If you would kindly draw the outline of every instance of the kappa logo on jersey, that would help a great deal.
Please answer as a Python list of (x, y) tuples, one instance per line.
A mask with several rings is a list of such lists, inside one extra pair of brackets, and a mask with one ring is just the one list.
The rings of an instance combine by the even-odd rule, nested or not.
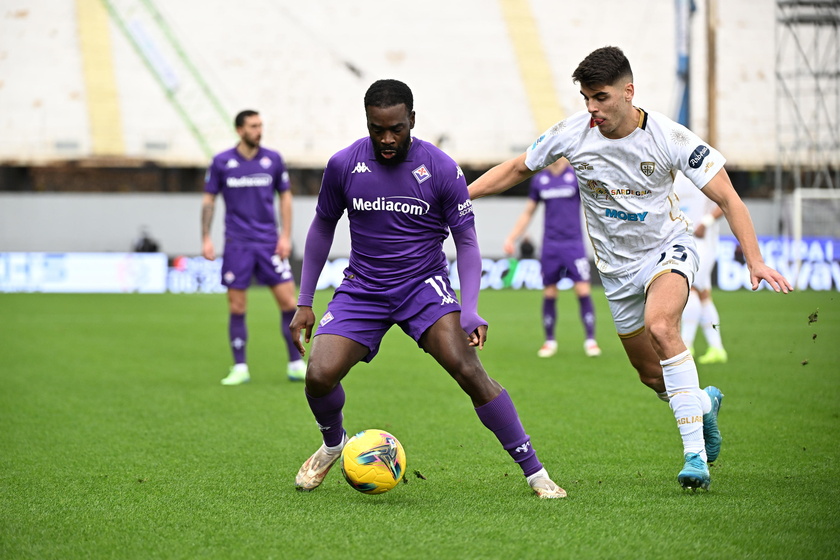
[(360, 173), (371, 172), (371, 169), (367, 166), (365, 162), (357, 162), (355, 167), (351, 173), (351, 174)]
[(422, 165), (413, 170), (412, 173), (419, 184), (421, 184), (425, 181), (431, 178), (431, 174), (430, 173), (425, 166), (426, 165)]
[(261, 158), (259, 162), (261, 166), (265, 169), (267, 169), (271, 167), (272, 163), (271, 159), (267, 156), (265, 156)]
[(226, 167), (230, 169), (231, 168), (235, 168), (239, 167), (239, 162), (235, 159), (229, 159), (226, 164)]
[(456, 165), (456, 180), (459, 178), (464, 176), (461, 167)]
[(334, 319), (334, 317), (331, 313), (331, 312), (327, 311), (319, 322), (320, 327), (325, 325)]
[(648, 212), (635, 213), (631, 213), (609, 209), (606, 209), (605, 213), (606, 217), (618, 219), (626, 221), (636, 221), (643, 222), (647, 216)]
[(710, 150), (707, 146), (703, 145), (698, 145), (692, 153), (688, 160), (689, 166), (695, 169), (699, 168), (705, 158), (710, 154)]
[(396, 197), (377, 197), (373, 201), (360, 198), (353, 198), (352, 205), (353, 210), (364, 211), (382, 211), (414, 215), (424, 215), (428, 213), (430, 206), (425, 200), (412, 197), (394, 196)]
[(640, 162), (640, 169), (644, 175), (650, 177), (654, 173), (656, 165), (655, 162)]

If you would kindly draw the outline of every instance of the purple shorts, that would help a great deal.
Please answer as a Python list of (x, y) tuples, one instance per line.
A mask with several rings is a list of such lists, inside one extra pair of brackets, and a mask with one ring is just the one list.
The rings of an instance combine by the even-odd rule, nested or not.
[(573, 244), (569, 245), (560, 245), (553, 247), (544, 247), (540, 258), (544, 286), (554, 285), (564, 278), (568, 278), (575, 282), (591, 282), (591, 276), (589, 260), (582, 244)]
[(252, 277), (256, 277), (259, 282), (268, 286), (273, 286), (284, 282), (293, 281), (294, 279), (288, 259), (283, 259), (275, 253), (276, 245), (272, 244), (238, 243), (226, 243), (224, 251), (221, 273), (222, 277), (222, 284), (229, 288), (245, 290), (250, 286)]
[(385, 288), (368, 284), (350, 272), (345, 271), (345, 278), (337, 289), (324, 315), (319, 323), (316, 335), (333, 334), (348, 338), (368, 347), (370, 351), (362, 360), (369, 363), (378, 352), (381, 340), (392, 325), (397, 324), (417, 342), (425, 331), (446, 314), (460, 311), (460, 305), (446, 275), (435, 275), (426, 279), (411, 280), (397, 287)]

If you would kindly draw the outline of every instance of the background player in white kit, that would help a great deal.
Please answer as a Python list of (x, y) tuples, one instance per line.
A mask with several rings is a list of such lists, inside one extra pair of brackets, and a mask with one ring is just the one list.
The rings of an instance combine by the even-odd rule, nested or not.
[(722, 439), (717, 424), (717, 414), (723, 394), (715, 387), (700, 388), (696, 366), (681, 337), (679, 320), (698, 266), (695, 243), (673, 193), (673, 175), (680, 170), (720, 206), (743, 250), (754, 291), (763, 279), (775, 290), (787, 293), (793, 288), (783, 276), (763, 262), (749, 212), (725, 173), (723, 156), (688, 129), (661, 114), (647, 112), (633, 105), (635, 90), (630, 63), (618, 47), (603, 47), (590, 53), (573, 73), (587, 108), (552, 127), (522, 155), (494, 167), (468, 187), (473, 199), (503, 191), (529, 178), (558, 159), (565, 156), (576, 170), (595, 259), (620, 339), (641, 381), (671, 405), (683, 443), (684, 464), (677, 478), (684, 488), (709, 488), (710, 477), (707, 463), (716, 460)]
[(696, 360), (701, 364), (727, 363), (728, 355), (723, 345), (720, 327), (720, 317), (711, 295), (712, 283), (712, 274), (716, 260), (719, 232), (718, 220), (723, 214), (719, 207), (702, 193), (694, 184), (680, 172), (675, 178), (674, 185), (681, 211), (692, 221), (699, 260), (699, 267), (682, 315), (681, 330), (682, 337), (691, 354), (695, 356), (694, 343), (698, 327), (702, 328), (708, 347), (706, 352)]

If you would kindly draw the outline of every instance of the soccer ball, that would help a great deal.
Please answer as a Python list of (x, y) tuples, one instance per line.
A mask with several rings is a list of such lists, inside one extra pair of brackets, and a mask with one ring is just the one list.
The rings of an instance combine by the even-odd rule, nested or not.
[(391, 434), (383, 430), (369, 429), (358, 433), (348, 440), (342, 452), (340, 461), (342, 473), (347, 481), (352, 487), (360, 492), (368, 494), (378, 494), (383, 493), (394, 488), (404, 476), (406, 465), (406, 458), (404, 450), (399, 441)]

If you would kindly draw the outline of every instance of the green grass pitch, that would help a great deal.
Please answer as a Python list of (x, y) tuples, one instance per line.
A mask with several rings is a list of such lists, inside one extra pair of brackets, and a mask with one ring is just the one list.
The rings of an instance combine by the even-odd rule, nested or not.
[[(700, 367), (701, 385), (717, 384), (726, 395), (719, 420), (725, 441), (708, 492), (685, 492), (675, 482), (681, 463), (681, 445), (670, 409), (639, 383), (621, 349), (601, 292), (594, 293), (603, 357), (585, 358), (576, 300), (570, 291), (559, 297), (560, 352), (550, 360), (535, 357), (542, 340), (539, 291), (484, 291), (479, 310), (490, 323), (489, 341), (481, 356), (489, 372), (509, 390), (542, 461), (570, 496), (564, 500), (540, 500), (533, 496), (516, 466), (479, 421), (455, 383), (398, 328), (391, 329), (374, 363), (358, 365), (346, 380), (346, 429), (383, 428), (397, 436), (407, 450), (407, 483), (381, 496), (367, 496), (352, 490), (335, 470), (314, 493), (296, 493), (292, 481), (299, 466), (321, 442), (301, 387), (285, 380), (285, 349), (278, 333), (278, 314), (266, 289), (251, 289), (248, 319), (251, 384), (227, 388), (218, 384), (229, 368), (225, 295), (86, 295), (2, 294), (0, 302), (0, 559), (285, 558), (722, 558), (837, 558), (840, 550), (840, 293), (716, 292), (729, 364)], [(329, 294), (318, 293), (315, 312), (322, 312)]]

